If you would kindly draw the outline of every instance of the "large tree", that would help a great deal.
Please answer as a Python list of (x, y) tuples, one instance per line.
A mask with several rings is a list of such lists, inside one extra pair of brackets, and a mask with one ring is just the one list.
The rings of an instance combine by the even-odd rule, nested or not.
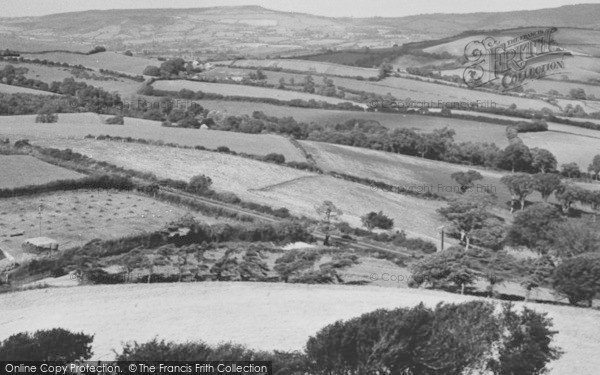
[(482, 180), (483, 176), (478, 172), (474, 170), (469, 170), (466, 172), (456, 172), (451, 174), (451, 178), (456, 181), (459, 185), (461, 193), (465, 193), (468, 190), (474, 186), (473, 182), (478, 180)]
[(515, 171), (519, 171), (526, 172), (531, 170), (532, 160), (533, 160), (530, 149), (522, 143), (512, 143), (503, 150), (501, 154), (499, 163), (502, 168), (510, 170), (514, 173)]
[(532, 157), (532, 166), (536, 169), (541, 173), (545, 173), (555, 171), (557, 166), (557, 161), (555, 156), (549, 151), (545, 149), (534, 148), (531, 149)]
[(548, 202), (547, 201), (551, 194), (559, 189), (561, 185), (561, 181), (560, 177), (556, 174), (550, 173), (538, 173), (533, 176), (533, 189), (540, 193), (544, 202)]
[(415, 286), (428, 285), (434, 288), (460, 290), (463, 295), (466, 286), (473, 283), (476, 278), (476, 273), (469, 267), (469, 258), (466, 252), (460, 247), (451, 247), (444, 251), (429, 255), (411, 267), (412, 279), (411, 286)]
[(325, 236), (323, 243), (323, 245), (329, 245), (329, 240), (333, 222), (337, 221), (339, 217), (343, 214), (342, 210), (337, 207), (330, 201), (325, 201), (314, 209), (321, 218), (320, 224), (320, 228), (323, 232)]
[(588, 167), (588, 172), (592, 173), (594, 177), (598, 180), (599, 179), (600, 171), (600, 154), (596, 155), (595, 155), (593, 159), (591, 164)]
[(567, 297), (570, 303), (574, 305), (585, 300), (591, 308), (593, 299), (600, 291), (600, 254), (595, 254), (584, 254), (566, 260), (556, 268), (554, 276), (554, 289), (559, 293)]
[(544, 203), (536, 203), (517, 213), (508, 232), (507, 239), (508, 244), (515, 246), (523, 246), (544, 254), (551, 248), (553, 242), (555, 226), (554, 225), (564, 220), (560, 213), (554, 206)]
[(488, 219), (493, 216), (486, 210), (490, 203), (489, 199), (486, 195), (478, 194), (466, 194), (449, 202), (447, 206), (437, 210), (450, 224), (449, 232), (453, 232), (460, 235), (465, 244), (465, 248), (468, 250), (473, 231), (484, 228)]
[(523, 210), (525, 206), (525, 201), (526, 197), (532, 193), (534, 189), (534, 182), (530, 174), (523, 173), (514, 173), (514, 174), (503, 176), (500, 181), (507, 186), (512, 196), (511, 207), (511, 214), (513, 211), (514, 206), (513, 202), (516, 200), (520, 202), (520, 209)]

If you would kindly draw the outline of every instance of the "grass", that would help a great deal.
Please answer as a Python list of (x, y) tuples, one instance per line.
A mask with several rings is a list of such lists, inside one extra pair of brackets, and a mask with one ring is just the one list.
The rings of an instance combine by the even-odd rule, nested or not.
[[(0, 309), (4, 324), (0, 325), (0, 337), (7, 337), (18, 332), (59, 327), (95, 335), (93, 345), (93, 360), (114, 360), (113, 349), (120, 352), (123, 342), (133, 341), (146, 342), (156, 337), (179, 342), (203, 340), (210, 344), (230, 341), (246, 345), (253, 349), (274, 350), (302, 350), (308, 338), (325, 326), (339, 320), (346, 320), (380, 308), (412, 307), (421, 302), (432, 308), (439, 302), (460, 303), (477, 298), (435, 291), (367, 286), (271, 284), (265, 283), (204, 282), (198, 283), (108, 285), (34, 290), (0, 295)], [(557, 334), (553, 343), (565, 352), (560, 359), (552, 363), (550, 375), (569, 374), (594, 375), (600, 365), (600, 358), (596, 355), (600, 347), (600, 312), (588, 309), (530, 303), (527, 306), (552, 318)], [(518, 308), (524, 303), (516, 303)]]
[(44, 95), (56, 95), (56, 94), (45, 91), (10, 85), (0, 83), (0, 93), (13, 94), (23, 94)]
[(378, 75), (378, 69), (356, 67), (330, 63), (304, 60), (283, 59), (285, 60), (238, 60), (231, 64), (226, 64), (233, 67), (240, 68), (251, 68), (258, 67), (279, 68), (287, 70), (313, 72), (317, 74), (331, 75), (332, 76), (363, 77), (366, 79), (371, 77), (376, 78)]
[[(81, 245), (95, 238), (105, 239), (116, 238), (158, 229), (170, 221), (177, 219), (187, 213), (186, 209), (165, 204), (146, 197), (128, 193), (118, 193), (102, 191), (77, 191), (7, 199), (0, 199), (0, 212), (5, 212), (0, 217), (0, 247), (16, 258), (22, 254), (21, 245), (25, 239), (40, 236), (39, 227), (39, 207), (42, 206), (42, 235), (57, 240), (59, 244), (59, 250)], [(8, 237), (10, 233), (25, 232), (22, 237)], [(198, 216), (200, 220), (211, 222), (214, 219)]]
[[(117, 92), (123, 97), (129, 96), (135, 94), (140, 87), (140, 83), (129, 79), (120, 78), (116, 81), (111, 79), (111, 80), (102, 81), (98, 80), (77, 78), (72, 75), (71, 68), (56, 67), (52, 67), (36, 64), (21, 63), (17, 64), (5, 62), (0, 62), (0, 69), (10, 64), (16, 67), (24, 67), (30, 70), (28, 72), (25, 76), (31, 79), (36, 79), (49, 84), (54, 81), (62, 82), (66, 78), (73, 78), (78, 82), (84, 82), (95, 87), (101, 88), (109, 92)], [(100, 73), (92, 73), (98, 75)]]
[(106, 134), (114, 136), (141, 138), (179, 144), (189, 146), (202, 146), (213, 149), (224, 145), (234, 151), (258, 155), (265, 155), (271, 153), (279, 153), (285, 156), (286, 161), (305, 161), (303, 154), (288, 141), (285, 137), (267, 134), (247, 134), (210, 130), (204, 130), (162, 127), (160, 122), (140, 119), (126, 118), (123, 126), (103, 124), (103, 116), (91, 113), (80, 113), (76, 114), (59, 114), (58, 122), (53, 124), (43, 124), (35, 123), (35, 115), (13, 116), (0, 116), (0, 134), (11, 139), (25, 138), (41, 140), (50, 140), (59, 138), (82, 138), (89, 134), (97, 136)]
[(84, 176), (78, 173), (59, 167), (43, 162), (31, 156), (17, 155), (0, 155), (0, 176), (3, 176), (0, 180), (0, 189), (21, 187), (31, 185), (38, 185), (47, 183), (58, 180), (69, 179), (77, 179)]
[(441, 225), (436, 209), (442, 206), (443, 202), (422, 200), (384, 192), (374, 192), (367, 186), (330, 177), (219, 153), (141, 145), (115, 142), (59, 140), (54, 142), (44, 141), (46, 145), (59, 148), (70, 148), (74, 151), (127, 168), (155, 173), (158, 177), (188, 180), (194, 175), (204, 174), (212, 178), (215, 190), (233, 192), (242, 199), (276, 207), (285, 207), (295, 214), (318, 218), (314, 207), (326, 200), (331, 200), (345, 212), (342, 219), (354, 226), (361, 226), (360, 216), (370, 211), (382, 210), (395, 219), (397, 229), (402, 229), (411, 235), (437, 241), (437, 227)]
[(97, 70), (101, 69), (105, 69), (127, 73), (133, 75), (141, 75), (144, 69), (149, 65), (160, 65), (159, 61), (137, 57), (133, 57), (113, 52), (103, 52), (90, 55), (84, 55), (56, 52), (57, 53), (35, 54), (30, 54), (24, 55), (28, 58), (33, 59), (37, 58), (41, 60), (44, 59), (51, 61), (64, 63), (65, 62), (72, 65), (80, 65)]
[(155, 89), (171, 91), (178, 91), (182, 89), (188, 89), (194, 91), (202, 91), (206, 93), (212, 93), (227, 96), (237, 96), (259, 98), (269, 98), (287, 101), (298, 99), (307, 101), (311, 100), (321, 101), (333, 104), (348, 102), (348, 100), (300, 92), (260, 87), (231, 84), (210, 83), (204, 82), (180, 80), (162, 80), (154, 83), (153, 85)]

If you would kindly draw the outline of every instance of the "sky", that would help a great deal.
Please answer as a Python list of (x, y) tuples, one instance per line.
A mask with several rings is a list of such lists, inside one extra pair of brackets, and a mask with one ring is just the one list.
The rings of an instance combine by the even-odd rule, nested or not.
[(97, 9), (171, 8), (189, 8), (219, 6), (252, 5), (259, 5), (269, 9), (298, 12), (334, 17), (372, 17), (377, 16), (396, 17), (428, 13), (459, 13), (492, 12), (549, 8), (572, 4), (585, 3), (600, 3), (600, 0), (575, 1), (563, 0), (499, 0), (493, 1), (479, 0), (326, 0), (0, 0), (1, 9), (0, 17), (36, 16), (49, 14)]

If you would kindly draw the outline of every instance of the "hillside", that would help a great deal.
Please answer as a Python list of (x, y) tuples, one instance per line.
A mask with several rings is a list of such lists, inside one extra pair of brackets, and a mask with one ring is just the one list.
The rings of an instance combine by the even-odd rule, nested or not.
[[(120, 351), (123, 342), (133, 341), (146, 342), (156, 337), (181, 342), (192, 340), (203, 340), (210, 344), (217, 344), (225, 339), (237, 343), (245, 344), (254, 349), (301, 350), (309, 337), (325, 326), (341, 319), (349, 319), (379, 308), (411, 307), (421, 302), (432, 307), (441, 302), (456, 303), (476, 299), (468, 296), (418, 289), (388, 288), (365, 286), (361, 287), (351, 286), (221, 282), (216, 283), (133, 284), (44, 289), (0, 295), (0, 304), (4, 307), (0, 321), (0, 338), (22, 331), (59, 327), (94, 334), (93, 359), (112, 360), (114, 356), (113, 349)], [(597, 348), (600, 343), (600, 312), (588, 309), (528, 303), (528, 307), (540, 312), (547, 312), (558, 332), (554, 342), (566, 352), (559, 360), (550, 364), (552, 375), (572, 374), (595, 375), (600, 365)]]
[[(18, 48), (26, 48), (30, 50), (53, 50), (71, 44), (73, 48), (81, 50), (95, 44), (106, 44), (112, 49), (126, 49), (165, 51), (180, 49), (187, 49), (191, 51), (209, 50), (213, 53), (221, 53), (265, 55), (269, 54), (290, 53), (331, 48), (390, 47), (395, 44), (446, 37), (470, 30), (515, 28), (525, 25), (594, 28), (600, 25), (596, 15), (600, 12), (600, 4), (583, 4), (540, 10), (497, 13), (445, 14), (430, 14), (391, 18), (330, 18), (298, 13), (287, 13), (254, 6), (172, 9), (98, 10), (50, 15), (39, 17), (5, 18), (0, 20), (0, 29), (5, 36), (3, 44)], [(246, 35), (243, 41), (238, 38), (241, 33)]]

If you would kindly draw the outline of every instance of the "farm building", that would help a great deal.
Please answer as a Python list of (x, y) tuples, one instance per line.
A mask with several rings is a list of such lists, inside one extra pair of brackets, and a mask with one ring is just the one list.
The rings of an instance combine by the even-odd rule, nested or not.
[(38, 255), (47, 253), (50, 254), (54, 251), (58, 251), (58, 241), (45, 237), (38, 237), (36, 238), (32, 238), (27, 240), (22, 244), (22, 248), (25, 253), (35, 254)]

